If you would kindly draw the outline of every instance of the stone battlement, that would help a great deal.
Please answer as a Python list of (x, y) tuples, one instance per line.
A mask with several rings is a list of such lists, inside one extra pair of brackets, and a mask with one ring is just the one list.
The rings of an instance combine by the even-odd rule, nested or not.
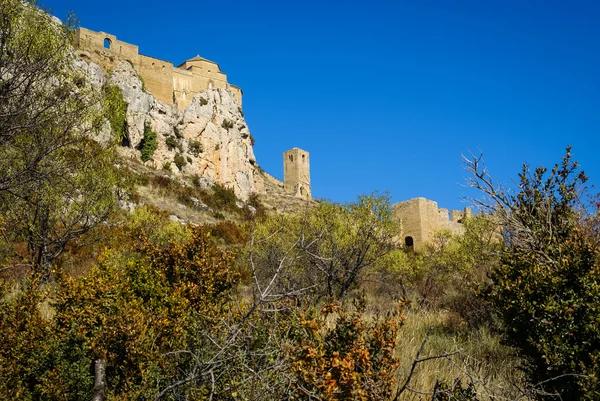
[(231, 91), (241, 107), (242, 101), (242, 89), (227, 82), (227, 75), (222, 72), (218, 64), (198, 56), (188, 60), (176, 67), (171, 62), (148, 56), (139, 53), (138, 46), (118, 40), (116, 36), (102, 32), (95, 32), (81, 27), (77, 32), (75, 38), (79, 56), (87, 61), (92, 61), (107, 70), (112, 68), (121, 60), (129, 61), (142, 79), (147, 89), (152, 93), (154, 97), (168, 104), (176, 103), (179, 109), (184, 109), (195, 95), (210, 89), (222, 88)]
[(401, 236), (404, 246), (411, 247), (418, 247), (430, 240), (437, 231), (444, 229), (450, 230), (455, 233), (462, 233), (464, 229), (462, 223), (464, 219), (472, 214), (471, 209), (467, 207), (462, 211), (456, 210), (448, 211), (448, 209), (438, 208), (438, 204), (434, 201), (419, 197), (392, 205), (392, 214), (393, 218), (401, 223)]

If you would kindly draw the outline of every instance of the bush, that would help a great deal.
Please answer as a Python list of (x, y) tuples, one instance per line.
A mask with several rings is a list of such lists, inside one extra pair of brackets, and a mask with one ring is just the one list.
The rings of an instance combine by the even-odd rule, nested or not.
[(181, 144), (179, 142), (176, 137), (172, 136), (168, 136), (170, 137), (167, 137), (166, 142), (165, 142), (168, 149), (171, 151), (178, 148), (179, 152), (183, 152)]
[(140, 143), (139, 148), (141, 152), (141, 159), (145, 162), (152, 159), (154, 153), (158, 146), (157, 138), (157, 134), (153, 131), (151, 126), (149, 122), (146, 122), (144, 126), (144, 135)]
[(231, 121), (227, 119), (224, 119), (222, 123), (222, 127), (228, 130), (234, 127), (234, 123)]
[(182, 170), (185, 165), (187, 165), (187, 163), (186, 159), (179, 153), (175, 155), (174, 160), (175, 165), (177, 166), (180, 171)]
[(207, 105), (208, 104), (208, 100), (202, 97), (200, 97), (199, 100), (201, 106)]
[(348, 310), (335, 303), (323, 307), (320, 314), (307, 313), (300, 319), (305, 333), (292, 356), (292, 371), (295, 377), (291, 387), (298, 399), (313, 399), (305, 394), (316, 395), (315, 399), (330, 400), (391, 400), (396, 389), (395, 376), (399, 363), (395, 353), (399, 331), (403, 320), (400, 314), (403, 304), (393, 313), (384, 318), (369, 319), (364, 316), (364, 306), (360, 301), (355, 303), (355, 310)]
[[(599, 204), (596, 197), (587, 195), (584, 184), (588, 179), (573, 160), (569, 148), (561, 164), (556, 164), (549, 174), (546, 168), (539, 167), (532, 171), (525, 165), (520, 176), (519, 192), (514, 194), (497, 190), (486, 184), (482, 187), (496, 204), (491, 206), (503, 229), (506, 246), (501, 256), (501, 263), (491, 274), (492, 283), (486, 295), (503, 321), (509, 343), (518, 349), (527, 362), (525, 370), (532, 385), (548, 393), (558, 393), (561, 399), (577, 400), (584, 399), (597, 399), (600, 395), (600, 383), (597, 376), (600, 371), (600, 285), (600, 235)], [(469, 166), (479, 180), (487, 179), (487, 174), (474, 162)]]
[(177, 139), (183, 139), (183, 134), (176, 125), (173, 129), (174, 129), (174, 134)]
[(199, 157), (202, 152), (204, 151), (201, 142), (197, 140), (190, 140), (188, 144), (188, 149), (190, 153), (196, 157)]
[(104, 108), (106, 117), (109, 121), (113, 133), (122, 145), (124, 146), (128, 145), (128, 132), (126, 116), (128, 104), (123, 97), (122, 91), (118, 86), (110, 85), (105, 85), (104, 89), (105, 95), (105, 106)]

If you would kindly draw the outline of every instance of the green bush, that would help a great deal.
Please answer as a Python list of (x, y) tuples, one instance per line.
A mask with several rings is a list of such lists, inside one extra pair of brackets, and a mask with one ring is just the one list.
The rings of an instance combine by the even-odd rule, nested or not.
[(183, 139), (183, 134), (176, 125), (173, 129), (174, 130), (174, 134), (177, 139)]
[(546, 168), (540, 167), (531, 172), (526, 164), (520, 176), (519, 193), (505, 194), (503, 198), (510, 218), (503, 222), (506, 246), (501, 258), (501, 264), (491, 274), (492, 283), (487, 293), (487, 297), (503, 320), (509, 343), (518, 349), (527, 362), (525, 370), (532, 385), (548, 393), (558, 393), (562, 400), (600, 399), (600, 383), (597, 378), (600, 371), (600, 251), (600, 225), (598, 205), (594, 196), (590, 207), (586, 202), (585, 183), (587, 178), (571, 159), (570, 148), (561, 164), (557, 164), (548, 175)]
[(122, 145), (128, 145), (128, 132), (126, 116), (128, 104), (123, 97), (122, 91), (119, 87), (112, 85), (105, 85), (104, 89), (105, 95), (105, 104), (104, 108), (106, 117), (109, 121), (113, 133)]
[(202, 106), (206, 105), (208, 104), (208, 100), (202, 97), (199, 98), (200, 104)]
[(203, 152), (203, 148), (201, 143), (197, 140), (191, 140), (188, 145), (188, 149), (190, 153), (196, 157), (200, 157), (198, 156)]
[(146, 122), (144, 126), (144, 135), (140, 143), (139, 148), (141, 152), (141, 158), (144, 162), (152, 159), (154, 153), (158, 146), (157, 137), (156, 133), (153, 131), (151, 126), (149, 122)]
[(167, 137), (167, 138), (165, 143), (168, 149), (171, 151), (175, 149), (179, 150), (179, 152), (183, 152), (182, 146), (179, 142), (176, 137), (172, 136)]
[(187, 163), (186, 159), (179, 153), (175, 155), (174, 160), (175, 165), (177, 166), (180, 171), (182, 170), (185, 165), (187, 165)]
[(222, 127), (228, 130), (234, 127), (234, 123), (231, 121), (227, 119), (224, 119), (222, 123)]

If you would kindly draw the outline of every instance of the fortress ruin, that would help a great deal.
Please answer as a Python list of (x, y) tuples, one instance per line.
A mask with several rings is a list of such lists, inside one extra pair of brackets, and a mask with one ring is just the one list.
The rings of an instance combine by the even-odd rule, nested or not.
[(188, 60), (176, 67), (171, 62), (140, 54), (138, 46), (118, 40), (116, 36), (102, 32), (96, 32), (81, 27), (76, 33), (75, 43), (78, 49), (78, 55), (85, 60), (94, 62), (107, 70), (114, 67), (121, 60), (129, 61), (142, 79), (146, 87), (156, 99), (170, 105), (175, 104), (182, 110), (189, 105), (194, 96), (209, 89), (225, 88), (231, 91), (240, 105), (242, 104), (242, 90), (237, 86), (228, 83), (226, 74), (222, 72), (218, 64), (198, 56)]
[(299, 148), (293, 148), (283, 153), (284, 175), (284, 188), (286, 192), (302, 199), (311, 199), (310, 176), (310, 168), (309, 153)]
[(464, 229), (462, 224), (464, 219), (472, 214), (471, 210), (468, 206), (462, 211), (456, 210), (448, 211), (448, 209), (438, 208), (438, 204), (434, 201), (419, 197), (392, 205), (392, 217), (401, 223), (401, 229), (400, 236), (405, 247), (418, 247), (431, 240), (434, 234), (443, 229), (447, 229), (454, 233), (462, 233)]

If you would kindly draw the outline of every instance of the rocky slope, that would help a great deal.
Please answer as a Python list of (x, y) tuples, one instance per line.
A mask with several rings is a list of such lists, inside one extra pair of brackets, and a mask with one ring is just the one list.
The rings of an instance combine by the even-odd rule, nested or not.
[(252, 147), (253, 140), (243, 116), (242, 110), (232, 94), (224, 89), (212, 89), (197, 95), (183, 112), (175, 106), (168, 105), (156, 99), (144, 88), (141, 80), (131, 64), (125, 61), (120, 61), (107, 78), (100, 67), (90, 62), (80, 61), (81, 68), (85, 70), (93, 83), (99, 87), (106, 82), (119, 87), (122, 91), (124, 100), (128, 103), (127, 113), (128, 147), (122, 148), (122, 153), (131, 157), (140, 158), (139, 146), (144, 136), (145, 127), (149, 127), (157, 134), (158, 146), (151, 159), (145, 164), (157, 169), (166, 169), (175, 174), (197, 175), (204, 185), (219, 183), (226, 187), (233, 188), (237, 197), (246, 201), (250, 194), (263, 187), (260, 177), (257, 173), (256, 162)]

